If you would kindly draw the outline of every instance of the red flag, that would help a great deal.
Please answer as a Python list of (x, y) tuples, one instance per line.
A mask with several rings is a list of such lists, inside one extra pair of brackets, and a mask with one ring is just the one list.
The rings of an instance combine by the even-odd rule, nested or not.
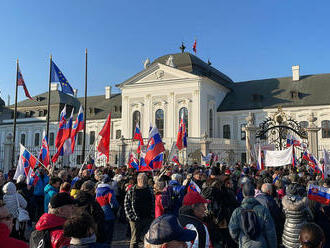
[(26, 96), (27, 97), (32, 100), (34, 99), (30, 96), (30, 95), (25, 84), (22, 74), (18, 65), (17, 64), (18, 68), (17, 83), (18, 86), (23, 86), (24, 91)]
[(193, 46), (193, 50), (195, 54), (197, 53), (196, 44), (197, 46), (197, 41), (195, 39)]
[(108, 116), (107, 120), (99, 134), (102, 137), (100, 141), (99, 142), (97, 149), (100, 153), (105, 154), (107, 158), (107, 162), (109, 162), (109, 155), (110, 137), (111, 117), (111, 112)]

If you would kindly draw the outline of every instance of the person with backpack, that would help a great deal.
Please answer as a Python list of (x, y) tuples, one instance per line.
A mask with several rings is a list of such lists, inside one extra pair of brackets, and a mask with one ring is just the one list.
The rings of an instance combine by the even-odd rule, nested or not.
[(255, 193), (255, 186), (250, 182), (248, 182), (243, 185), (242, 189), (242, 193), (244, 198), (242, 202), (240, 207), (236, 208), (231, 217), (229, 224), (229, 231), (232, 238), (238, 243), (240, 248), (254, 247), (255, 248), (277, 248), (277, 240), (275, 226), (271, 216), (269, 210), (258, 202), (254, 197)]
[(65, 237), (63, 233), (63, 226), (66, 220), (72, 216), (74, 211), (74, 206), (77, 202), (73, 199), (66, 193), (59, 193), (51, 198), (49, 206), (48, 213), (44, 213), (40, 218), (36, 225), (36, 230), (31, 233), (30, 240), (30, 247), (33, 248), (37, 247), (40, 248), (60, 248), (66, 246), (70, 244), (70, 238)]

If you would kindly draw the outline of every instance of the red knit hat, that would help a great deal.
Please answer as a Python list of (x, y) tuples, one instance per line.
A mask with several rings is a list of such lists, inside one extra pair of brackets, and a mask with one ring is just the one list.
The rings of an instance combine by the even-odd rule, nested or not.
[(210, 201), (205, 199), (205, 198), (201, 196), (198, 192), (194, 191), (193, 191), (186, 194), (183, 200), (183, 205), (187, 206), (190, 205), (201, 203), (209, 203)]

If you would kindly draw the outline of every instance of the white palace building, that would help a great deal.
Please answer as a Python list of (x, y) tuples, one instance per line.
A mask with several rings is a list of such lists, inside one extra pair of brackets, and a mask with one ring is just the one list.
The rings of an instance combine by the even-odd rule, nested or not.
[[(249, 114), (254, 116), (254, 125), (257, 126), (274, 113), (281, 107), (286, 114), (294, 119), (304, 128), (308, 128), (310, 124), (319, 128), (317, 139), (317, 148), (319, 157), (323, 148), (330, 148), (330, 74), (304, 75), (299, 75), (299, 66), (292, 66), (292, 76), (288, 77), (240, 82), (233, 82), (231, 78), (197, 57), (186, 52), (161, 56), (150, 63), (148, 59), (144, 65), (144, 69), (116, 86), (120, 89), (121, 94), (112, 94), (110, 86), (105, 87), (105, 95), (89, 96), (87, 100), (87, 121), (86, 154), (92, 146), (92, 157), (96, 156), (95, 147), (95, 141), (109, 112), (112, 112), (111, 141), (111, 163), (119, 165), (124, 164), (130, 151), (135, 151), (138, 142), (131, 142), (136, 121), (139, 122), (143, 137), (147, 139), (150, 123), (157, 125), (167, 150), (171, 150), (172, 145), (176, 139), (179, 123), (179, 117), (183, 111), (186, 124), (188, 128), (188, 148), (179, 156), (187, 162), (200, 159), (200, 152), (213, 152), (219, 155), (221, 161), (229, 163), (246, 159), (246, 134), (244, 130)], [(16, 154), (20, 142), (34, 153), (38, 153), (41, 145), (42, 134), (46, 127), (47, 103), (48, 91), (34, 97), (37, 101), (25, 100), (18, 103), (18, 111), (16, 145)], [(59, 114), (66, 103), (68, 116), (74, 106), (76, 115), (84, 99), (62, 93), (59, 89), (57, 84), (52, 84), (51, 90), (50, 133), (49, 141), (51, 153), (54, 154), (54, 142), (58, 126)], [(4, 167), (5, 155), (5, 146), (10, 143), (11, 134), (13, 130), (13, 105), (7, 106), (0, 98), (0, 166)], [(82, 134), (79, 134), (75, 153), (68, 158), (63, 159), (62, 163), (68, 163), (72, 166), (82, 161), (81, 155), (82, 149)], [(92, 85), (97, 88), (97, 83)]]

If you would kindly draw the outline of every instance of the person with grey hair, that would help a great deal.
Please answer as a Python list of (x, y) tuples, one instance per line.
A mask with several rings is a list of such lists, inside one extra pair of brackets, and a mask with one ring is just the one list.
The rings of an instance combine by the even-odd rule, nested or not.
[(261, 188), (261, 193), (256, 196), (256, 200), (258, 200), (260, 204), (261, 204), (269, 210), (275, 225), (278, 242), (279, 243), (281, 243), (281, 239), (283, 231), (284, 220), (284, 216), (282, 213), (281, 209), (277, 204), (274, 198), (273, 197), (273, 185), (269, 183), (264, 183)]
[(231, 217), (229, 224), (229, 231), (232, 238), (238, 243), (240, 248), (250, 247), (259, 248), (273, 248), (277, 247), (277, 241), (275, 227), (273, 220), (268, 209), (259, 203), (254, 197), (255, 191), (255, 186), (250, 182), (248, 182), (243, 185), (242, 190), (243, 196), (244, 198), (241, 204), (241, 206), (235, 209)]
[(135, 185), (129, 189), (125, 196), (124, 204), (125, 212), (130, 224), (131, 231), (131, 235), (130, 248), (138, 248), (138, 243), (142, 241), (140, 237), (143, 237), (147, 231), (154, 217), (155, 203), (154, 196), (152, 189), (147, 185), (148, 179), (147, 175), (144, 173), (140, 173), (137, 177), (137, 185)]

